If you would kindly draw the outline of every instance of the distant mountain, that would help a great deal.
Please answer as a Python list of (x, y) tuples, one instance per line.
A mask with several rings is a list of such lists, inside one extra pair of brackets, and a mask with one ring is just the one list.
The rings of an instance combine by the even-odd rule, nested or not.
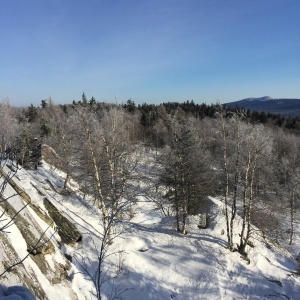
[(281, 98), (277, 99), (267, 96), (257, 98), (248, 98), (241, 100), (224, 104), (224, 106), (234, 108), (238, 107), (248, 109), (252, 111), (256, 111), (276, 114), (280, 114), (285, 116), (300, 117), (300, 99), (291, 99)]

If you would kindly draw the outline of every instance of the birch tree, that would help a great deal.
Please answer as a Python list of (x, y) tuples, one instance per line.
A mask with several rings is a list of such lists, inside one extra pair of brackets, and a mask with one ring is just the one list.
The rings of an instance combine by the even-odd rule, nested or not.
[(285, 134), (277, 137), (277, 146), (278, 148), (279, 145), (280, 149), (277, 148), (278, 159), (278, 165), (277, 165), (279, 176), (279, 180), (278, 184), (279, 188), (278, 192), (280, 200), (284, 205), (284, 209), (287, 213), (284, 217), (289, 220), (287, 226), (289, 227), (288, 231), (289, 235), (288, 239), (288, 243), (292, 244), (294, 239), (295, 233), (295, 225), (299, 220), (299, 216), (298, 214), (300, 206), (299, 197), (300, 199), (300, 157), (299, 152), (300, 142), (299, 137), (291, 134)]
[[(219, 132), (222, 140), (222, 153), (221, 168), (223, 171), (223, 175), (221, 179), (223, 193), (224, 209), (228, 247), (230, 251), (235, 251), (234, 235), (239, 234), (238, 250), (242, 255), (246, 255), (245, 249), (252, 232), (251, 224), (253, 215), (255, 212), (255, 199), (257, 198), (256, 187), (259, 186), (259, 175), (260, 171), (263, 167), (263, 161), (267, 162), (267, 158), (271, 156), (271, 141), (269, 132), (265, 127), (256, 125), (248, 124), (244, 121), (244, 115), (242, 111), (232, 113), (228, 113), (220, 108), (219, 116), (220, 122), (220, 128)], [(241, 225), (240, 230), (237, 224), (237, 214), (241, 215)], [(242, 208), (238, 210), (238, 205)]]
[[(111, 107), (107, 109), (99, 110), (86, 106), (76, 106), (72, 117), (77, 125), (79, 147), (76, 153), (77, 161), (77, 178), (81, 185), (86, 185), (87, 189), (87, 194), (92, 195), (92, 203), (100, 210), (102, 217), (99, 221), (102, 226), (101, 239), (93, 242), (98, 254), (97, 263), (93, 264), (88, 257), (80, 257), (84, 272), (93, 282), (97, 299), (102, 299), (102, 286), (106, 281), (111, 279), (105, 272), (105, 260), (108, 254), (109, 245), (113, 242), (114, 238), (122, 232), (123, 228), (117, 225), (116, 221), (121, 220), (125, 212), (135, 200), (136, 194), (133, 184), (136, 178), (139, 157), (134, 146), (131, 142), (131, 136), (127, 129), (131, 128), (130, 119), (125, 111), (118, 107)], [(124, 291), (117, 291), (115, 297), (120, 296)], [(96, 267), (89, 268), (90, 265), (96, 265)]]
[(103, 183), (100, 160), (103, 146), (101, 136), (101, 129), (99, 121), (95, 112), (89, 108), (79, 105), (75, 107), (72, 117), (72, 123), (76, 128), (77, 134), (77, 145), (75, 148), (76, 155), (74, 164), (76, 164), (76, 178), (82, 186), (87, 186), (89, 187), (86, 192), (93, 195), (93, 204), (99, 208), (102, 214), (104, 229), (107, 225), (108, 211), (107, 211), (105, 195), (103, 194), (103, 190), (102, 181)]
[(130, 128), (130, 118), (127, 118), (127, 113), (122, 109), (118, 107), (113, 107), (99, 111), (94, 110), (89, 107), (76, 107), (73, 118), (77, 121), (78, 140), (81, 149), (78, 148), (77, 158), (77, 178), (81, 177), (81, 184), (87, 185), (87, 193), (93, 196), (93, 203), (101, 210), (104, 228), (107, 228), (108, 224), (113, 224), (108, 220), (112, 217), (117, 218), (125, 208), (131, 202), (135, 200), (135, 195), (132, 186), (139, 158), (131, 141), (131, 134), (125, 129)]
[(238, 250), (242, 255), (246, 255), (245, 249), (251, 235), (252, 217), (255, 213), (256, 205), (255, 200), (257, 199), (257, 195), (255, 191), (255, 187), (258, 183), (258, 179), (259, 169), (263, 167), (263, 164), (267, 162), (272, 150), (272, 142), (269, 131), (262, 125), (244, 125), (245, 128), (242, 133), (243, 137), (243, 144), (241, 153), (242, 158), (241, 167), (241, 190), (242, 208), (241, 212), (242, 222), (240, 233), (240, 238), (238, 246)]
[(234, 249), (234, 244), (233, 240), (234, 230), (234, 223), (237, 211), (237, 203), (240, 173), (240, 161), (242, 137), (241, 132), (241, 120), (243, 116), (242, 112), (238, 113), (233, 113), (227, 114), (226, 110), (223, 110), (220, 105), (218, 116), (220, 120), (220, 130), (219, 130), (222, 148), (222, 154), (221, 167), (223, 174), (221, 181), (222, 182), (223, 190), (224, 211), (226, 222), (226, 230), (228, 247), (232, 252)]

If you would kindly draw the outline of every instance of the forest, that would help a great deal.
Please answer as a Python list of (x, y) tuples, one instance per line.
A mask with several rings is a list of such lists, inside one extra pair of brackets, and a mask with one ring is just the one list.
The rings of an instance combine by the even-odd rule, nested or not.
[[(132, 208), (137, 198), (142, 195), (155, 203), (165, 216), (173, 216), (176, 221), (174, 230), (185, 236), (189, 231), (188, 216), (204, 214), (206, 219), (199, 226), (209, 226), (209, 217), (207, 213), (207, 196), (215, 196), (221, 198), (223, 205), (223, 213), (226, 218), (226, 229), (224, 233), (229, 251), (237, 251), (247, 259), (247, 246), (251, 245), (251, 239), (255, 232), (268, 245), (269, 241), (279, 245), (291, 245), (299, 235), (296, 229), (300, 222), (300, 122), (298, 118), (292, 118), (240, 109), (229, 109), (219, 104), (196, 104), (192, 101), (181, 103), (163, 103), (159, 105), (137, 105), (130, 99), (124, 104), (99, 103), (93, 97), (88, 101), (84, 93), (81, 100), (65, 105), (56, 104), (50, 99), (42, 100), (40, 107), (13, 107), (7, 101), (0, 104), (0, 124), (2, 160), (9, 159), (26, 169), (37, 169), (45, 156), (49, 163), (64, 172), (64, 189), (67, 194), (72, 181), (76, 182), (85, 200), (100, 212), (103, 229), (102, 250), (99, 261), (104, 260), (106, 247), (112, 243), (116, 235), (115, 224), (121, 220), (132, 217), (134, 213)], [(139, 171), (146, 154), (152, 150), (154, 158), (154, 164), (148, 173), (141, 176)], [(234, 225), (238, 215), (242, 221), (238, 226)], [(233, 238), (237, 233), (239, 237), (238, 244)]]

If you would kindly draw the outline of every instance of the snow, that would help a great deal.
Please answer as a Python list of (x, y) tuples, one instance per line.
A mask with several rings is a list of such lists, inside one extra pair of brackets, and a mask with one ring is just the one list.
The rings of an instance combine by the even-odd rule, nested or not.
[(35, 298), (32, 294), (26, 287), (20, 286), (16, 286), (8, 287), (6, 290), (0, 286), (0, 300), (35, 300)]
[[(127, 242), (122, 244), (127, 254), (125, 261), (127, 272), (119, 281), (120, 285), (132, 287), (126, 292), (127, 299), (242, 299), (262, 299), (271, 295), (287, 295), (292, 299), (298, 299), (299, 280), (292, 276), (287, 276), (294, 271), (295, 262), (276, 251), (271, 251), (256, 241), (256, 248), (249, 250), (250, 265), (241, 259), (239, 254), (230, 252), (226, 248), (225, 237), (221, 235), (224, 223), (219, 221), (220, 212), (219, 207), (220, 201), (211, 198), (214, 204), (211, 217), (215, 220), (212, 228), (199, 230), (195, 223), (190, 225), (190, 230), (187, 237), (175, 232), (172, 224), (163, 222), (155, 226), (146, 224), (134, 226), (128, 236)], [(278, 286), (274, 281), (281, 281), (283, 287)]]
[[(215, 198), (210, 198), (210, 223), (207, 229), (198, 229), (199, 217), (195, 216), (189, 218), (188, 234), (184, 236), (175, 230), (173, 217), (165, 217), (153, 202), (147, 201), (144, 197), (140, 197), (135, 207), (135, 216), (129, 221), (124, 221), (116, 225), (121, 229), (126, 228), (125, 232), (114, 240), (113, 244), (109, 246), (105, 266), (106, 274), (115, 278), (102, 284), (103, 299), (109, 299), (113, 289), (120, 291), (124, 290), (123, 298), (133, 300), (173, 299), (177, 300), (234, 299), (300, 299), (300, 279), (294, 273), (298, 265), (288, 250), (272, 245), (271, 250), (258, 238), (253, 237), (254, 248), (247, 248), (250, 265), (236, 252), (230, 252), (226, 247), (226, 235), (221, 233), (225, 228), (225, 223), (221, 208), (221, 201)], [(64, 196), (57, 193), (48, 185), (47, 179), (59, 190), (63, 185), (64, 174), (45, 163), (35, 171), (20, 170), (17, 175), (19, 183), (33, 199), (34, 203), (43, 208), (43, 197), (37, 191), (36, 187), (47, 197), (53, 200), (55, 204), (77, 227), (83, 233), (83, 240), (72, 247), (59, 244), (59, 238), (56, 234), (51, 240), (56, 246), (56, 253), (44, 255), (50, 270), (55, 269), (55, 263), (64, 263), (64, 253), (72, 257), (71, 269), (67, 271), (70, 287), (62, 283), (53, 285), (41, 272), (30, 257), (24, 263), (27, 269), (31, 269), (50, 300), (71, 299), (70, 288), (76, 293), (79, 299), (97, 299), (92, 293), (93, 285), (84, 272), (82, 257), (87, 263), (86, 268), (89, 272), (96, 265), (101, 236), (100, 213), (88, 205), (82, 205), (83, 201), (80, 195)], [(26, 256), (26, 243), (14, 224), (7, 235), (20, 257)], [(17, 289), (12, 279), (10, 290), (0, 286), (0, 299), (33, 299), (31, 294)], [(47, 225), (29, 208), (25, 213), (31, 216), (45, 229)], [(299, 234), (292, 248), (293, 254), (299, 251)], [(13, 203), (19, 207), (21, 200), (17, 197)], [(10, 186), (6, 191), (7, 195), (13, 192)], [(6, 286), (10, 285), (8, 273)], [(53, 233), (53, 229), (49, 229), (49, 235)]]

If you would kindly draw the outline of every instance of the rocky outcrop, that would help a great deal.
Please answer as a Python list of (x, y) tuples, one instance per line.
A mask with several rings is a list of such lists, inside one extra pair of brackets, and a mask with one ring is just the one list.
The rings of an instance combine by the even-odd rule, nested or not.
[[(15, 278), (15, 282), (19, 282), (19, 283), (28, 287), (30, 291), (34, 294), (37, 299), (45, 300), (48, 299), (45, 292), (38, 281), (31, 269), (25, 268), (23, 264), (19, 264), (17, 268), (13, 268), (9, 270), (10, 276), (11, 277)], [(2, 260), (2, 265), (1, 269), (6, 270), (10, 268), (12, 261), (17, 262), (21, 260), (17, 253), (11, 244), (6, 234), (0, 232), (0, 248), (6, 249), (5, 254)], [(1, 277), (1, 283), (5, 283), (6, 279), (6, 274)]]
[(82, 239), (82, 235), (78, 230), (75, 225), (68, 220), (56, 207), (50, 200), (45, 197), (44, 200), (44, 205), (47, 210), (49, 215), (56, 225), (57, 227), (57, 231), (59, 235), (61, 238), (61, 242), (68, 245), (73, 246), (77, 242), (81, 241)]
[[(68, 245), (73, 246), (76, 242), (81, 241), (82, 237), (81, 233), (78, 230), (75, 225), (66, 218), (56, 207), (52, 202), (45, 197), (43, 202), (46, 209), (47, 213), (42, 210), (41, 208), (33, 204), (29, 195), (20, 187), (18, 185), (11, 177), (8, 182), (14, 189), (17, 193), (41, 219), (45, 222), (50, 226), (56, 225), (58, 234), (61, 238), (61, 242)], [(12, 208), (9, 210), (13, 213), (15, 213), (14, 209)], [(2, 176), (7, 175), (1, 170)], [(52, 183), (50, 187), (53, 187)], [(47, 181), (51, 183), (48, 179)]]
[[(13, 178), (9, 178), (8, 182), (12, 188), (16, 191), (17, 195), (19, 195), (39, 217), (50, 226), (54, 223), (53, 222), (41, 208), (32, 203), (30, 196), (17, 184)], [(1, 174), (4, 178), (8, 175), (2, 170), (0, 170), (0, 176)]]
[(49, 146), (45, 144), (43, 144), (41, 148), (41, 154), (43, 159), (48, 163), (53, 166), (57, 168), (60, 168), (61, 166), (61, 160), (59, 156), (54, 150), (54, 149)]
[[(78, 299), (77, 295), (73, 292), (68, 279), (68, 275), (71, 269), (71, 263), (65, 258), (63, 253), (58, 254), (59, 249), (56, 242), (56, 234), (53, 236), (54, 231), (50, 226), (55, 226), (61, 237), (61, 241), (69, 245), (73, 245), (73, 239), (77, 240), (81, 238), (81, 235), (73, 224), (63, 216), (59, 217), (59, 211), (47, 203), (47, 209), (37, 205), (44, 203), (36, 200), (34, 205), (31, 198), (17, 183), (17, 177), (7, 178), (7, 171), (3, 167), (0, 171), (0, 180), (7, 180), (7, 184), (11, 186), (14, 191), (10, 191), (11, 196), (6, 196), (2, 193), (3, 198), (0, 201), (0, 211), (3, 217), (4, 224), (13, 220), (10, 226), (16, 226), (22, 237), (22, 241), (18, 247), (23, 249), (17, 253), (15, 249), (15, 236), (12, 236), (8, 231), (0, 232), (0, 249), (2, 249), (0, 256), (1, 260), (0, 265), (1, 282), (7, 286), (6, 282), (18, 284), (25, 286), (33, 293), (36, 299), (47, 300), (47, 292), (43, 289), (44, 285), (40, 281), (39, 275), (43, 275), (43, 281), (48, 280), (51, 286), (55, 285), (63, 287), (66, 294), (66, 299)], [(47, 230), (45, 224), (41, 226), (42, 220), (49, 225)], [(73, 235), (77, 232), (76, 239)], [(64, 237), (69, 235), (69, 240)], [(73, 234), (68, 233), (73, 230)], [(18, 253), (23, 253), (20, 257)]]

